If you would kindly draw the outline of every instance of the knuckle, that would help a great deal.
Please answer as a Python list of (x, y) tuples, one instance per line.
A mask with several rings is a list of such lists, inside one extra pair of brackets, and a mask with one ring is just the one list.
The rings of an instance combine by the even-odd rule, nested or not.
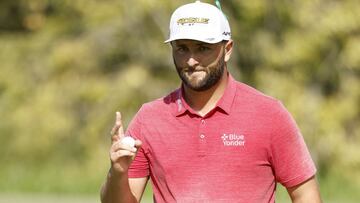
[(117, 144), (115, 143), (111, 146), (110, 151), (111, 152), (112, 152), (116, 150)]
[(110, 155), (110, 159), (113, 163), (114, 162), (117, 160), (117, 156), (116, 153), (111, 153)]
[(120, 157), (118, 158), (126, 156), (127, 153), (125, 152), (127, 151), (121, 150), (117, 152), (116, 152), (118, 157)]

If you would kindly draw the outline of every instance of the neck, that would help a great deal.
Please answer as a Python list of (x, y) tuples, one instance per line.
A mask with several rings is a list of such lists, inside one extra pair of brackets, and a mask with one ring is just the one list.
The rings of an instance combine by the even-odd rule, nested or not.
[(189, 88), (184, 85), (184, 97), (186, 101), (192, 109), (196, 111), (200, 116), (204, 116), (205, 115), (213, 109), (222, 96), (225, 91), (227, 85), (228, 79), (228, 73), (226, 67), (220, 80), (214, 86), (207, 90), (203, 91), (195, 91)]

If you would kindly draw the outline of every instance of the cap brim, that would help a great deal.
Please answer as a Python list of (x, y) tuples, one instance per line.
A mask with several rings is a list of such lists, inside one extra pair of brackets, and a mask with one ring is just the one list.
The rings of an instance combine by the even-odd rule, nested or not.
[(171, 38), (163, 42), (166, 43), (167, 43), (178, 40), (193, 40), (207, 43), (212, 44), (214, 44), (222, 41), (224, 39), (219, 38), (221, 39), (206, 40), (208, 39), (191, 38), (192, 37), (173, 37), (175, 38)]

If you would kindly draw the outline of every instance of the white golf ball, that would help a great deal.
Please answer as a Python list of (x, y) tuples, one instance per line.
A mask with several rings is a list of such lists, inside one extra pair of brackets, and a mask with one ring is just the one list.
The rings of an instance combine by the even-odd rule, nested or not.
[(135, 145), (135, 141), (132, 137), (128, 136), (124, 137), (121, 141), (122, 143), (131, 147), (134, 147)]

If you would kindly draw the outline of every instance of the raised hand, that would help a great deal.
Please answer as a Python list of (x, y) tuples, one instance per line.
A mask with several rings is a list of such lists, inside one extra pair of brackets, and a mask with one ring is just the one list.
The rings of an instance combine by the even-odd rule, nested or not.
[(110, 158), (112, 166), (112, 171), (121, 174), (127, 172), (128, 169), (132, 161), (135, 157), (136, 153), (141, 146), (141, 141), (136, 139), (134, 147), (125, 143), (121, 142), (125, 138), (124, 129), (122, 123), (121, 116), (120, 112), (116, 112), (116, 115), (115, 124), (111, 131), (111, 135), (112, 145), (110, 149)]

